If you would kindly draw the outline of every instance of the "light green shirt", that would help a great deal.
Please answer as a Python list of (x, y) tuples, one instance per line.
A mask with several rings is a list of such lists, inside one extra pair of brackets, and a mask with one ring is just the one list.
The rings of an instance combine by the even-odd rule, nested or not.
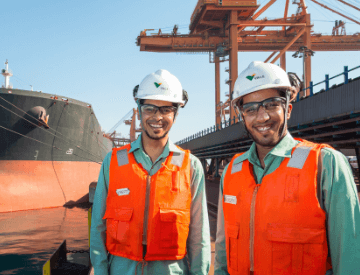
[[(168, 275), (177, 274), (208, 274), (211, 258), (210, 235), (203, 168), (200, 161), (190, 153), (191, 175), (191, 195), (192, 199), (190, 213), (190, 218), (189, 235), (187, 241), (187, 257), (181, 260), (167, 261), (148, 261), (144, 267), (144, 274), (150, 275), (155, 274)], [(94, 198), (90, 240), (90, 255), (92, 264), (96, 275), (104, 275), (109, 274), (108, 270), (110, 269), (110, 274), (134, 275), (137, 268), (137, 274), (142, 274), (142, 263), (125, 258), (111, 255), (108, 258), (108, 253), (105, 245), (106, 231), (106, 220), (102, 219), (106, 209), (106, 201), (109, 184), (109, 170), (111, 158), (111, 151), (105, 158), (101, 168)], [(136, 160), (150, 175), (154, 175), (159, 169), (168, 156), (170, 152), (181, 152), (169, 139), (160, 157), (153, 164), (150, 158), (143, 150), (140, 134), (138, 139), (132, 143), (129, 153), (133, 153)]]
[[(325, 148), (321, 150), (322, 168), (320, 182), (322, 191), (320, 195), (320, 205), (326, 211), (327, 222), (326, 226), (327, 230), (329, 247), (333, 268), (333, 273), (330, 269), (326, 274), (344, 275), (355, 274), (360, 274), (360, 213), (358, 196), (351, 169), (345, 156), (336, 150)], [(290, 158), (292, 150), (299, 142), (293, 139), (289, 133), (264, 157), (265, 167), (263, 169), (257, 155), (255, 143), (253, 143), (249, 150), (236, 160), (237, 164), (247, 159), (253, 164), (255, 179), (258, 184), (261, 184), (263, 177), (275, 171), (285, 158)], [(217, 232), (215, 247), (215, 275), (229, 274), (227, 270), (223, 207), (223, 182), (228, 166), (226, 166), (223, 172), (220, 183), (220, 190), (218, 207)]]

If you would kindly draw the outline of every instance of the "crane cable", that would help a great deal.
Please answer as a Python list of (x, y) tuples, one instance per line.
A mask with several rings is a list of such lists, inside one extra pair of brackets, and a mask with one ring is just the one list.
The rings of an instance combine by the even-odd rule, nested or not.
[(115, 126), (112, 127), (108, 132), (108, 134), (112, 134), (119, 126), (121, 124), (130, 116), (133, 111), (132, 108), (129, 112), (116, 123)]
[(326, 6), (330, 7), (335, 10), (337, 10), (341, 12), (345, 15), (348, 16), (349, 14), (352, 18), (356, 17), (354, 18), (360, 19), (359, 17), (355, 16), (349, 12), (346, 11), (340, 8), (333, 4), (326, 2), (328, 1), (323, 0), (323, 1), (326, 5)]

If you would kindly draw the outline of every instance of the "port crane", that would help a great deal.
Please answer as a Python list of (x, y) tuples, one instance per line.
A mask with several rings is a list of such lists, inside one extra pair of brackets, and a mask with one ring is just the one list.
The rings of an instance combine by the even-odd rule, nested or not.
[[(119, 147), (128, 143), (133, 142), (136, 138), (136, 134), (137, 132), (141, 132), (141, 128), (136, 128), (137, 114), (137, 109), (133, 108), (112, 127), (105, 135), (107, 137), (111, 140), (112, 140), (114, 148), (115, 147)], [(125, 123), (125, 125), (130, 125), (130, 138), (126, 138), (121, 135), (120, 133), (116, 133), (116, 129), (123, 123)]]
[[(295, 1), (291, 3), (298, 6), (296, 14), (288, 15), (290, 0), (285, 0), (284, 13), (277, 19), (258, 18), (277, 0), (269, 0), (261, 9), (256, 0), (198, 0), (190, 19), (189, 34), (179, 34), (176, 24), (171, 34), (163, 34), (160, 28), (157, 33), (148, 34), (149, 29), (144, 29), (137, 38), (137, 44), (141, 51), (160, 52), (209, 52), (209, 62), (215, 64), (215, 122), (218, 126), (227, 114), (237, 122), (233, 108), (230, 104), (235, 81), (238, 75), (238, 52), (271, 52), (270, 56), (264, 61), (274, 63), (280, 59), (280, 66), (286, 71), (286, 58), (285, 53), (289, 51), (298, 51), (301, 47), (305, 52), (328, 51), (360, 51), (360, 32), (350, 36), (338, 31), (344, 25), (336, 26), (335, 35), (324, 35), (320, 33), (313, 33), (311, 18), (304, 0)], [(225, 70), (230, 74), (226, 82), (229, 86), (228, 98), (226, 102), (220, 102), (220, 62), (229, 61), (229, 67)], [(311, 53), (303, 56), (304, 64), (304, 77), (305, 87), (309, 87), (311, 80)], [(360, 25), (358, 21), (315, 0), (310, 0), (317, 5)], [(344, 0), (336, 0), (356, 10), (360, 9)], [(309, 96), (310, 92), (307, 88), (301, 96)]]

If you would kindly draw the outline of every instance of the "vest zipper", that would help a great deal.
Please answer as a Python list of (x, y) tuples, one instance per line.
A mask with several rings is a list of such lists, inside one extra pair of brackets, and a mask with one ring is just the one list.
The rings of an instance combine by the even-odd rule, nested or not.
[(147, 229), (148, 225), (149, 207), (150, 188), (151, 186), (151, 176), (149, 175), (147, 175), (146, 182), (146, 189), (145, 200), (144, 215), (143, 234), (143, 239), (142, 243), (144, 244), (146, 243), (147, 245)]
[(260, 186), (260, 184), (257, 184), (253, 192), (252, 200), (251, 200), (250, 219), (250, 262), (250, 271), (254, 271), (254, 243), (255, 227), (254, 223), (255, 221), (255, 210), (256, 198), (258, 190)]

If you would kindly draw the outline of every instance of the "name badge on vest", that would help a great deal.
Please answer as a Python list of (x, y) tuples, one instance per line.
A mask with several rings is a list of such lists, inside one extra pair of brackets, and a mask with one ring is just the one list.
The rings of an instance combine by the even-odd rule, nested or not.
[(237, 197), (232, 195), (224, 195), (224, 202), (227, 203), (236, 205), (237, 203)]
[(117, 189), (116, 192), (118, 196), (122, 196), (127, 195), (131, 192), (130, 191), (128, 188), (123, 188), (121, 189)]

